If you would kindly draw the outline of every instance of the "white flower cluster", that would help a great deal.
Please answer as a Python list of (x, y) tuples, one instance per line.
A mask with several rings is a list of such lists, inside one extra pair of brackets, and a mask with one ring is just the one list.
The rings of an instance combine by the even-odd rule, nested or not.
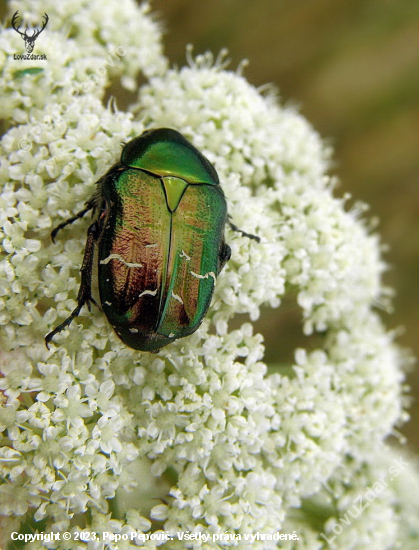
[[(135, 79), (140, 71), (149, 76), (165, 72), (167, 62), (162, 53), (159, 27), (147, 13), (149, 9), (147, 3), (138, 8), (131, 0), (122, 0), (117, 3), (105, 2), (101, 0), (65, 2), (45, 1), (19, 1), (10, 2), (9, 14), (19, 11), (17, 23), (23, 31), (29, 22), (39, 29), (44, 12), (49, 14), (48, 24), (37, 42), (37, 50), (46, 55), (47, 60), (14, 60), (14, 54), (25, 52), (23, 38), (11, 28), (2, 28), (0, 36), (0, 59), (2, 70), (0, 81), (0, 118), (7, 120), (11, 119), (20, 124), (27, 122), (34, 106), (44, 111), (46, 104), (64, 104), (69, 107), (72, 97), (87, 93), (101, 97), (107, 85), (118, 79), (128, 89), (135, 89)], [(28, 68), (44, 69), (41, 77), (23, 78), (19, 73)], [(34, 31), (28, 30), (29, 36)]]
[[(262, 94), (238, 73), (226, 71), (223, 60), (201, 55), (182, 70), (168, 70), (158, 28), (146, 9), (129, 0), (113, 4), (110, 0), (45, 2), (11, 1), (10, 16), (18, 9), (24, 20), (48, 12), (48, 26), (37, 44), (47, 54), (47, 61), (14, 61), (13, 53), (22, 49), (22, 39), (10, 28), (0, 34), (1, 115), (7, 130), (1, 141), (0, 236), (3, 248), (0, 263), (0, 476), (0, 545), (7, 545), (11, 532), (57, 532), (168, 533), (174, 540), (120, 541), (117, 548), (238, 548), (267, 550), (285, 545), (274, 540), (247, 540), (244, 534), (294, 532), (300, 537), (287, 548), (314, 550), (328, 544), (335, 549), (414, 547), (414, 533), (419, 531), (419, 502), (400, 480), (419, 483), (417, 471), (410, 465), (373, 500), (367, 510), (345, 525), (340, 519), (356, 497), (388, 472), (393, 455), (384, 440), (407, 415), (403, 411), (403, 356), (373, 309), (386, 298), (380, 280), (383, 269), (378, 240), (359, 217), (359, 209), (345, 210), (345, 200), (333, 198), (333, 183), (326, 174), (330, 152), (307, 122), (292, 109), (280, 106), (273, 92)], [(262, 237), (260, 244), (228, 229), (232, 258), (219, 277), (210, 312), (198, 331), (153, 355), (128, 349), (120, 342), (99, 311), (85, 312), (46, 349), (43, 338), (75, 308), (88, 221), (78, 221), (51, 242), (51, 229), (83, 208), (95, 189), (95, 183), (120, 156), (120, 145), (150, 127), (176, 127), (216, 165), (235, 225)], [(295, 354), (295, 363), (271, 372), (263, 361), (262, 338), (248, 322), (233, 331), (228, 325), (235, 313), (248, 313), (253, 322), (262, 306), (280, 307), (282, 298), (295, 295), (304, 320), (300, 347)], [(129, 88), (140, 70), (148, 78), (132, 110), (124, 113), (102, 103), (106, 87), (116, 79)], [(101, 548), (99, 541), (32, 542), (30, 548)], [(227, 541), (178, 540), (177, 532), (235, 535)]]

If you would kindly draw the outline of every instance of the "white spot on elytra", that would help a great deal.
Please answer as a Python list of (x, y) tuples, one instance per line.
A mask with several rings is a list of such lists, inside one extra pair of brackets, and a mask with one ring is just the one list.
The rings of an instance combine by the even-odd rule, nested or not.
[(183, 301), (181, 297), (177, 295), (176, 295), (172, 290), (171, 295), (174, 299), (178, 301), (183, 305)]
[(100, 264), (106, 265), (107, 264), (113, 259), (115, 259), (121, 262), (128, 267), (132, 268), (133, 267), (135, 268), (144, 266), (142, 265), (144, 264), (138, 263), (127, 262), (121, 255), (114, 253), (112, 254), (111, 254), (106, 258), (102, 260), (100, 260)]
[(159, 289), (157, 289), (153, 291), (149, 290), (146, 290), (144, 291), (138, 296), (139, 298), (145, 295), (157, 296), (156, 295)]
[(131, 328), (130, 327), (129, 332), (134, 334), (139, 332), (139, 330), (135, 328)]
[(108, 306), (111, 306), (113, 304), (111, 302), (107, 301), (105, 301), (104, 304)]
[(180, 252), (179, 256), (182, 258), (184, 258), (188, 261), (192, 260), (191, 259), (191, 257), (186, 254), (182, 248), (181, 254)]
[(201, 275), (196, 273), (192, 271), (190, 271), (191, 275), (199, 279), (208, 279), (209, 275), (210, 276), (214, 279), (214, 283), (216, 281), (216, 277), (214, 273), (215, 272), (209, 272), (204, 275)]
[(151, 244), (145, 245), (145, 248), (152, 248), (158, 246), (158, 243), (153, 243), (155, 244)]
[(174, 333), (170, 333), (169, 336), (169, 338), (172, 338), (176, 335)]

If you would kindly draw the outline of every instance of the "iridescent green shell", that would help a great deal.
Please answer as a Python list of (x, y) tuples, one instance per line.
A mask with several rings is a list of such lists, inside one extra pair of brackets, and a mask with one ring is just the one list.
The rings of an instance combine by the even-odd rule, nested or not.
[(128, 143), (123, 150), (121, 161), (100, 183), (100, 192), (107, 205), (100, 218), (101, 232), (99, 240), (99, 287), (102, 306), (109, 321), (125, 344), (138, 350), (155, 351), (175, 340), (193, 333), (201, 323), (209, 307), (216, 278), (227, 258), (224, 232), (227, 216), (227, 206), (215, 169), (180, 133), (169, 129), (158, 129), (144, 134)]
[(145, 132), (125, 145), (121, 158), (121, 163), (128, 167), (138, 168), (157, 176), (172, 176), (180, 178), (191, 184), (204, 183), (218, 185), (219, 181), (218, 175), (211, 163), (177, 131), (165, 128), (161, 128)]

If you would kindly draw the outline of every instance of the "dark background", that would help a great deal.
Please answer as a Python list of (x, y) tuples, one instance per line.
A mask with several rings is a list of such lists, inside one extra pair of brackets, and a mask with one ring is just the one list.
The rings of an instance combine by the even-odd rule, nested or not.
[[(369, 216), (380, 218), (378, 229), (384, 243), (390, 246), (384, 257), (390, 267), (383, 281), (395, 289), (395, 314), (382, 313), (389, 328), (406, 327), (397, 341), (419, 355), (417, 329), (419, 258), (419, 3), (415, 0), (268, 0), (153, 0), (152, 9), (165, 28), (165, 52), (172, 64), (185, 65), (185, 44), (194, 44), (194, 55), (211, 49), (216, 55), (221, 48), (228, 47), (232, 70), (244, 57), (251, 61), (243, 74), (256, 87), (271, 81), (279, 88), (282, 101), (296, 103), (302, 113), (335, 149), (333, 172), (341, 180), (336, 194), (351, 193), (354, 199), (370, 204)], [(298, 308), (286, 307), (273, 312), (266, 309), (257, 327), (265, 336), (267, 361), (290, 360), (296, 346), (304, 346)], [(418, 413), (419, 405), (417, 399), (410, 409), (412, 420), (402, 428), (412, 449), (419, 453)], [(411, 373), (409, 380), (414, 395), (419, 396), (419, 377)]]

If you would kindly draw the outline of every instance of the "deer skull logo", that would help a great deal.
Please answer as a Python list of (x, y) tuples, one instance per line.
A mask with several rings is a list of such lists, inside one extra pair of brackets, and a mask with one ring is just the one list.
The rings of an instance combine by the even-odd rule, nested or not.
[(35, 42), (41, 32), (43, 31), (47, 24), (49, 19), (46, 13), (44, 15), (45, 20), (41, 29), (33, 29), (33, 33), (30, 37), (27, 33), (28, 29), (25, 29), (24, 33), (19, 31), (20, 25), (16, 28), (16, 21), (18, 18), (18, 11), (16, 11), (12, 19), (12, 25), (13, 29), (21, 35), (25, 43), (26, 52), (31, 53), (34, 48)]

